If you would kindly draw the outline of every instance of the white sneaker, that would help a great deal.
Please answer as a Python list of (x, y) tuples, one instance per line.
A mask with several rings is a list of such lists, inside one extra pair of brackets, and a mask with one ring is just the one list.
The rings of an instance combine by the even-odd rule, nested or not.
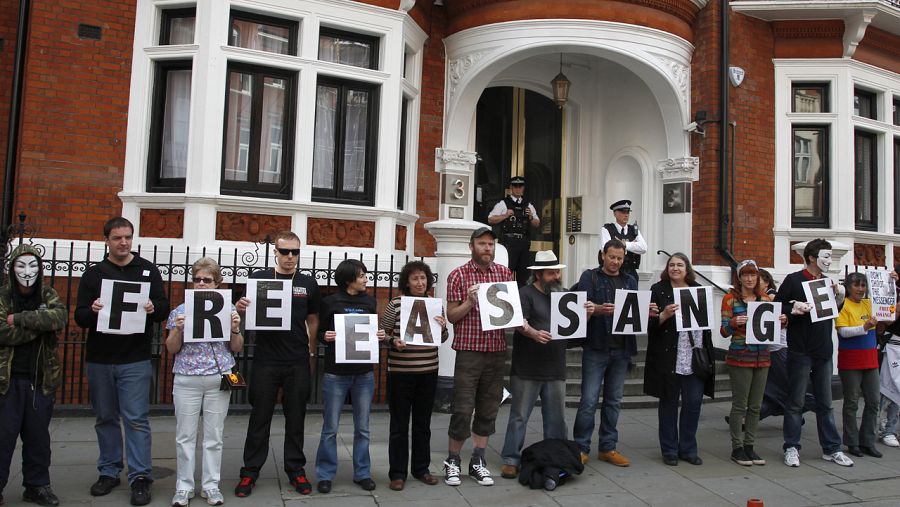
[(853, 466), (854, 462), (841, 451), (836, 452), (831, 454), (823, 454), (822, 458), (827, 461), (831, 461), (841, 466), (849, 467)]
[(799, 453), (795, 447), (788, 447), (784, 452), (784, 462), (786, 466), (793, 467), (800, 467)]
[(193, 498), (195, 494), (193, 490), (178, 490), (173, 497), (171, 503), (173, 507), (187, 507), (191, 498)]
[(891, 434), (887, 434), (880, 439), (883, 444), (890, 447), (900, 447), (900, 443), (895, 435)]
[(201, 497), (205, 498), (208, 504), (211, 505), (216, 506), (224, 504), (224, 498), (222, 494), (218, 488), (212, 488), (214, 489), (203, 490), (201, 493)]
[(444, 462), (445, 482), (448, 486), (458, 486), (461, 484), (460, 475), (460, 460), (451, 458)]

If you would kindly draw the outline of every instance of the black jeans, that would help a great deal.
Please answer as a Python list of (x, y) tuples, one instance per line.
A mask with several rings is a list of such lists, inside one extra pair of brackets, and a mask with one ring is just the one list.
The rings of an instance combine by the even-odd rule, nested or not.
[(304, 443), (304, 427), (307, 404), (310, 392), (310, 373), (307, 360), (301, 364), (293, 365), (274, 365), (262, 363), (255, 364), (248, 383), (248, 396), (252, 409), (248, 425), (243, 455), (244, 464), (240, 473), (241, 477), (258, 478), (260, 470), (265, 463), (268, 453), (271, 423), (279, 389), (282, 389), (282, 405), (285, 417), (284, 458), (284, 470), (290, 478), (302, 471), (307, 461), (303, 451)]
[(437, 383), (437, 372), (433, 373), (389, 373), (388, 378), (388, 397), (390, 413), (389, 458), (389, 480), (407, 479), (407, 466), (410, 461), (409, 445), (410, 441), (409, 431), (410, 415), (412, 419), (412, 442), (411, 473), (416, 478), (430, 472), (430, 443), (431, 435), (430, 424)]
[(10, 381), (9, 387), (6, 393), (0, 396), (0, 493), (6, 487), (9, 477), (11, 460), (19, 437), (23, 440), (22, 461), (23, 486), (30, 487), (46, 486), (50, 484), (49, 469), (51, 458), (49, 427), (54, 404), (53, 396), (44, 395), (40, 386), (33, 387), (30, 379), (13, 377)]
[(508, 252), (509, 269), (516, 275), (516, 282), (519, 287), (526, 285), (528, 277), (530, 273), (527, 268), (531, 265), (532, 259), (530, 249), (530, 241), (525, 239), (511, 238), (503, 241), (503, 244), (506, 248)]

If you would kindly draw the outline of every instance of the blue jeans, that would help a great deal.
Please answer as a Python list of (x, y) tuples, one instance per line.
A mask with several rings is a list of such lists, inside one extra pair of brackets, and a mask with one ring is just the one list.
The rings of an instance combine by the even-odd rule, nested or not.
[(511, 404), (504, 445), (501, 454), (504, 464), (518, 466), (521, 458), (521, 453), (524, 443), (527, 424), (538, 397), (540, 395), (544, 439), (554, 438), (559, 439), (566, 439), (567, 431), (565, 420), (565, 380), (530, 380), (515, 376), (510, 376), (510, 384)]
[(800, 451), (800, 443), (803, 406), (808, 382), (812, 381), (812, 389), (815, 400), (815, 408), (818, 436), (823, 453), (830, 454), (841, 450), (841, 439), (836, 427), (832, 409), (831, 383), (833, 368), (832, 359), (815, 359), (807, 355), (788, 352), (787, 363), (789, 380), (788, 384), (789, 394), (785, 410), (783, 426), (784, 448), (794, 447)]
[(618, 438), (617, 425), (624, 388), (625, 379), (630, 361), (630, 355), (626, 349), (614, 349), (604, 350), (584, 349), (582, 357), (582, 375), (581, 398), (573, 430), (573, 437), (584, 453), (589, 453), (592, 433), (595, 425), (595, 415), (602, 386), (603, 392), (603, 399), (600, 411), (599, 443), (598, 448), (601, 453), (615, 450)]
[(889, 398), (881, 394), (881, 400), (879, 422), (878, 438), (882, 438), (888, 435), (897, 435), (898, 422), (900, 422), (900, 407)]
[(149, 397), (152, 369), (150, 360), (124, 364), (87, 363), (87, 372), (91, 402), (96, 415), (95, 427), (100, 453), (97, 463), (99, 474), (103, 476), (117, 477), (123, 469), (122, 427), (124, 427), (126, 457), (129, 465), (128, 476), (129, 484), (139, 477), (151, 478), (151, 432), (148, 418), (149, 408)]
[[(660, 398), (658, 409), (659, 442), (662, 455), (668, 457), (694, 457), (698, 455), (698, 447), (696, 438), (704, 388), (704, 382), (695, 375), (676, 375), (676, 396), (670, 399)], [(679, 397), (681, 398), (681, 414), (678, 413)]]
[(352, 456), (354, 469), (353, 478), (356, 481), (371, 477), (371, 464), (369, 450), (369, 417), (374, 391), (374, 375), (371, 371), (364, 374), (354, 375), (346, 375), (324, 374), (322, 386), (323, 402), (323, 425), (316, 458), (316, 476), (319, 481), (325, 480), (332, 481), (336, 475), (338, 463), (336, 438), (341, 411), (348, 392), (351, 396), (354, 431)]

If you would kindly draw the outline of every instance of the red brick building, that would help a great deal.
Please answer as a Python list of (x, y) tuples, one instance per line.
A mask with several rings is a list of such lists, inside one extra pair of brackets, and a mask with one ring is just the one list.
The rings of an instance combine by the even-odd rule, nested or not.
[[(655, 250), (687, 251), (701, 270), (726, 283), (728, 259), (752, 257), (782, 274), (796, 268), (790, 245), (821, 236), (846, 244), (851, 251), (841, 262), (884, 265), (900, 260), (900, 206), (896, 205), (900, 175), (900, 11), (895, 0), (850, 1), (566, 0), (326, 0), (223, 1), (103, 0), (76, 2), (0, 0), (0, 112), (7, 121), (0, 122), (0, 144), (12, 199), (3, 199), (6, 218), (25, 211), (43, 240), (99, 241), (103, 220), (120, 212), (135, 221), (139, 244), (179, 250), (216, 246), (241, 249), (273, 229), (291, 227), (302, 237), (307, 252), (426, 256), (447, 268), (474, 221), (482, 221), (510, 175), (523, 174), (543, 221), (532, 248), (556, 248), (574, 279), (579, 269), (595, 263), (600, 226), (611, 219), (608, 203), (625, 197), (634, 200), (634, 214), (651, 248), (640, 273), (646, 282), (664, 262)], [(567, 103), (556, 108), (550, 81), (561, 71), (572, 82)], [(729, 82), (725, 67), (740, 67), (743, 81)], [(24, 42), (22, 66), (15, 68), (18, 39)], [(21, 76), (21, 99), (12, 96), (17, 76)], [(24, 14), (27, 34), (16, 29)]]

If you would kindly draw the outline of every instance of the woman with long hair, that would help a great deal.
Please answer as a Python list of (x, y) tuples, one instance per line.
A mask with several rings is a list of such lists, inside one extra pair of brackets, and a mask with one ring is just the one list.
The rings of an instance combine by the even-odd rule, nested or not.
[[(644, 384), (644, 393), (658, 398), (659, 440), (664, 463), (675, 467), (680, 459), (694, 465), (701, 465), (696, 437), (703, 394), (714, 397), (714, 373), (704, 380), (692, 370), (692, 348), (704, 347), (710, 358), (714, 357), (710, 331), (677, 331), (675, 313), (679, 310), (674, 297), (675, 289), (699, 286), (689, 259), (684, 253), (675, 253), (668, 260), (658, 282), (651, 286), (651, 303), (655, 303), (659, 309), (659, 316), (650, 318)], [(681, 402), (681, 410), (679, 415), (679, 398)]]

